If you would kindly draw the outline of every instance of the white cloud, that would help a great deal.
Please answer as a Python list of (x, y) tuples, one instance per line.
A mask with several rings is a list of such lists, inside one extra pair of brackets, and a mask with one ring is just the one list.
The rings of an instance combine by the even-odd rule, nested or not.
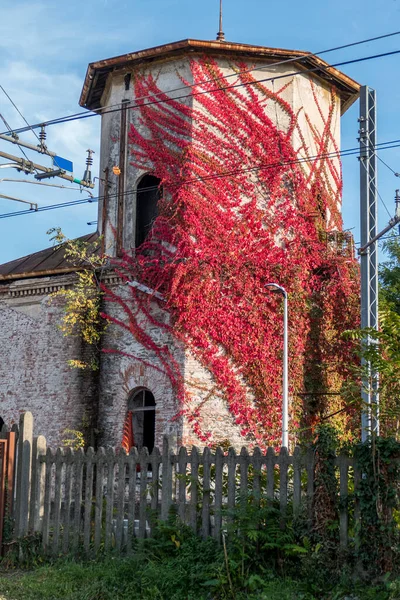
[[(113, 50), (125, 42), (132, 43), (132, 23), (134, 23), (134, 43), (139, 47), (145, 42), (149, 29), (156, 29), (156, 17), (148, 13), (137, 15), (131, 20), (121, 18), (121, 13), (130, 11), (127, 3), (113, 2), (113, 7), (107, 3), (101, 5), (95, 0), (86, 0), (85, 4), (78, 0), (71, 0), (67, 3), (61, 3), (56, 0), (44, 0), (40, 2), (29, 2), (2, 0), (0, 27), (0, 47), (7, 56), (18, 56), (21, 60), (37, 61), (52, 67), (52, 70), (59, 68), (61, 64), (76, 62), (82, 67), (81, 60), (83, 55), (90, 61), (97, 60), (120, 52)], [(133, 50), (129, 47), (126, 51)]]

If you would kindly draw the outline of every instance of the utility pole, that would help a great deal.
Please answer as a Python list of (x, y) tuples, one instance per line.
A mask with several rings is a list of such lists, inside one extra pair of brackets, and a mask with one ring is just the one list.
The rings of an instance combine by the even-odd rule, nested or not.
[[(396, 189), (395, 198), (395, 214), (386, 227), (378, 233), (377, 220), (377, 167), (376, 144), (376, 94), (374, 89), (363, 86), (360, 91), (360, 130), (360, 203), (361, 245), (358, 251), (360, 257), (361, 273), (361, 328), (368, 328), (378, 330), (378, 256), (377, 241), (395, 226), (400, 223), (400, 191)], [(361, 419), (361, 439), (364, 443), (371, 434), (379, 435), (379, 373), (373, 371), (370, 364), (364, 358), (362, 363), (366, 368), (367, 373), (362, 383), (362, 399), (363, 403)], [(364, 347), (377, 342), (368, 336), (363, 341)]]
[[(376, 240), (378, 239), (377, 232), (377, 171), (376, 142), (376, 91), (364, 85), (360, 91), (360, 115), (359, 119), (360, 127), (359, 131), (360, 153), (360, 204), (361, 246), (364, 252), (360, 252), (361, 272), (361, 328), (367, 328), (378, 329), (378, 261)], [(362, 383), (362, 399), (363, 403), (361, 419), (361, 438), (364, 442), (372, 433), (379, 434), (379, 413), (378, 374), (373, 372), (370, 365), (363, 358), (363, 364), (367, 366), (367, 375)], [(362, 342), (367, 346), (373, 343), (369, 337)]]

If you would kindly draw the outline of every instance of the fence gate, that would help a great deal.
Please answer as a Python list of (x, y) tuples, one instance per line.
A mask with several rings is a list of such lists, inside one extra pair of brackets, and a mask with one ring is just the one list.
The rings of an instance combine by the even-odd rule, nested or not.
[(3, 541), (4, 521), (6, 517), (11, 516), (12, 510), (14, 487), (14, 472), (15, 460), (16, 438), (16, 432), (7, 432), (1, 440), (0, 438), (0, 555), (3, 555)]

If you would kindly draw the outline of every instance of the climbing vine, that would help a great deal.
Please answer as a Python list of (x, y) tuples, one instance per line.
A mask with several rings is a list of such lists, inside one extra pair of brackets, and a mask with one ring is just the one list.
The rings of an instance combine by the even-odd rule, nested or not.
[(101, 240), (89, 243), (82, 239), (72, 240), (67, 239), (60, 228), (53, 228), (47, 232), (57, 248), (63, 247), (65, 259), (77, 267), (75, 283), (72, 287), (63, 288), (51, 294), (51, 302), (61, 297), (63, 301), (64, 314), (60, 325), (60, 329), (64, 336), (80, 337), (85, 345), (84, 355), (79, 359), (72, 359), (67, 362), (73, 368), (98, 370), (98, 351), (101, 337), (105, 329), (105, 322), (101, 316), (101, 308), (102, 294), (99, 288), (100, 281), (99, 274), (106, 263), (107, 259), (100, 255), (100, 248)]
[[(291, 428), (312, 428), (332, 407), (338, 410), (344, 432), (352, 415), (335, 395), (336, 403), (328, 403), (326, 394), (339, 391), (353, 357), (352, 341), (341, 338), (342, 331), (357, 324), (358, 269), (351, 252), (342, 251), (342, 243), (331, 233), (341, 231), (340, 201), (342, 185), (340, 163), (326, 154), (336, 150), (334, 123), (337, 113), (335, 89), (331, 91), (328, 111), (320, 105), (315, 85), (311, 82), (311, 92), (323, 127), (317, 127), (302, 108), (296, 113), (284, 98), (293, 81), (276, 91), (259, 82), (239, 63), (235, 65), (239, 87), (228, 87), (223, 72), (212, 58), (191, 61), (191, 72), (198, 94), (192, 101), (174, 100), (161, 90), (152, 74), (138, 73), (132, 80), (139, 113), (129, 131), (131, 165), (160, 177), (163, 194), (152, 230), (134, 257), (128, 251), (112, 265), (124, 281), (135, 279), (155, 292), (150, 296), (131, 286), (123, 295), (102, 285), (106, 301), (119, 305), (119, 314), (109, 311), (102, 316), (130, 333), (154, 358), (148, 365), (168, 375), (182, 408), (178, 416), (184, 414), (201, 441), (212, 443), (212, 432), (203, 427), (202, 408), (205, 402), (185, 382), (173, 348), (152, 338), (149, 325), (156, 325), (186, 347), (209, 374), (245, 439), (265, 447), (279, 442), (281, 422), (282, 335), (282, 299), (266, 290), (266, 283), (277, 282), (289, 292)], [(313, 140), (307, 144), (299, 117), (304, 116)], [(165, 309), (171, 315), (170, 321), (164, 320)], [(126, 353), (134, 360), (144, 360)]]

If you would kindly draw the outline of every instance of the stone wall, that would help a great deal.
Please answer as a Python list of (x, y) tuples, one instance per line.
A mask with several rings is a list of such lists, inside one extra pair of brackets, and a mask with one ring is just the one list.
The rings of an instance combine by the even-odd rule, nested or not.
[[(99, 378), (94, 374), (69, 367), (68, 359), (84, 359), (84, 351), (79, 338), (64, 337), (59, 328), (63, 310), (61, 298), (50, 300), (50, 294), (63, 286), (73, 285), (73, 276), (55, 276), (46, 278), (22, 279), (0, 286), (0, 416), (8, 426), (19, 422), (19, 415), (28, 410), (34, 415), (37, 431), (46, 436), (49, 445), (55, 447), (63, 443), (65, 428), (82, 430), (88, 421), (98, 432), (98, 441), (104, 445), (120, 446), (128, 407), (128, 398), (139, 388), (147, 388), (154, 394), (156, 405), (156, 420), (155, 443), (161, 449), (163, 436), (168, 435), (173, 446), (186, 445), (205, 446), (203, 442), (197, 437), (188, 418), (177, 416), (183, 407), (178, 401), (169, 377), (163, 372), (161, 363), (128, 332), (114, 324), (109, 326), (102, 342), (103, 350), (116, 350), (116, 353), (101, 353)], [(212, 432), (211, 443), (227, 441), (239, 448), (245, 441), (219, 393), (210, 394), (213, 384), (210, 374), (164, 330), (149, 324), (147, 331), (158, 345), (167, 345), (179, 365), (192, 402), (187, 408), (190, 414), (199, 406), (202, 429)], [(106, 312), (123, 320), (124, 316), (119, 305), (109, 303), (104, 307)], [(157, 318), (168, 323), (169, 315), (154, 303), (151, 310)], [(113, 289), (119, 294), (126, 295), (126, 290), (122, 286)]]
[(46, 278), (20, 280), (0, 287), (0, 416), (8, 426), (19, 422), (19, 414), (25, 411), (31, 411), (34, 416), (38, 432), (45, 435), (51, 446), (61, 445), (66, 428), (82, 430), (85, 421), (92, 418), (94, 392), (93, 375), (68, 366), (68, 360), (82, 357), (81, 341), (76, 338), (65, 338), (58, 327), (62, 313), (62, 308), (59, 301), (49, 302), (49, 293), (59, 288), (63, 282), (70, 283), (70, 278)]

